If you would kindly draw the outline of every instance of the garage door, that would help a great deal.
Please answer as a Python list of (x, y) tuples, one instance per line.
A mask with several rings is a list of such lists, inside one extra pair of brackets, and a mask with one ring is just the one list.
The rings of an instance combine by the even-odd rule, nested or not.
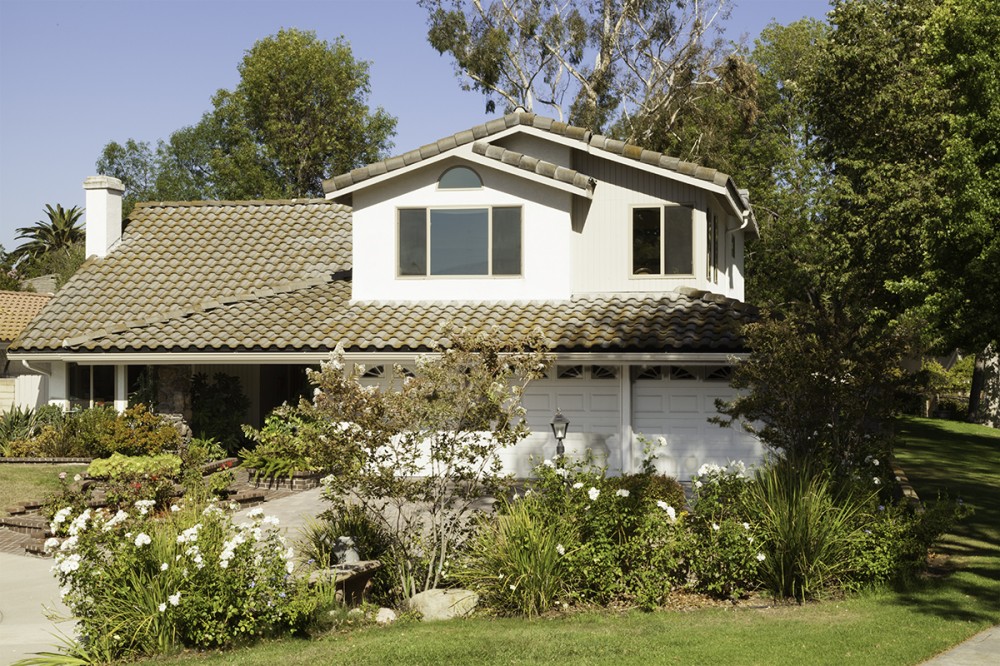
[(620, 426), (621, 421), (620, 368), (616, 366), (578, 365), (558, 365), (550, 372), (550, 377), (532, 382), (528, 387), (522, 401), (527, 413), (527, 421), (533, 435), (505, 455), (505, 469), (519, 476), (527, 476), (534, 464), (554, 457), (556, 444), (551, 432), (550, 424), (557, 409), (571, 422), (565, 444), (567, 457), (582, 457), (589, 448), (597, 462), (615, 471), (621, 468)]
[[(655, 442), (658, 437), (665, 438), (667, 446), (659, 451), (655, 465), (659, 471), (682, 480), (689, 480), (703, 463), (727, 464), (730, 460), (741, 460), (750, 465), (760, 459), (762, 450), (758, 441), (737, 425), (725, 429), (707, 420), (717, 414), (715, 400), (731, 400), (736, 392), (728, 384), (732, 369), (727, 366), (700, 367), (696, 366), (653, 366), (634, 370), (636, 379), (633, 384), (632, 415), (633, 432)], [(644, 447), (636, 442), (632, 448), (635, 457), (633, 463), (638, 469)]]

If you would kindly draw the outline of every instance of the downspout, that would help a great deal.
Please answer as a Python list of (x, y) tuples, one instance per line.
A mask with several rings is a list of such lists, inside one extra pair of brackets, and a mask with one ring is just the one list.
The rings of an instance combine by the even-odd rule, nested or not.
[(33, 368), (30, 364), (28, 360), (23, 360), (23, 358), (20, 362), (25, 368), (34, 373), (40, 374), (46, 377), (51, 378), (51, 372), (46, 372), (42, 370), (37, 368)]

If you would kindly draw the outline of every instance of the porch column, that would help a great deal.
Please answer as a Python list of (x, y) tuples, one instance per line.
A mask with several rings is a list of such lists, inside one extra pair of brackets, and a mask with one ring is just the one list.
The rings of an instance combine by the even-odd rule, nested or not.
[(128, 390), (127, 379), (127, 366), (123, 365), (114, 366), (115, 377), (114, 384), (115, 388), (114, 405), (117, 412), (122, 413), (128, 408), (128, 398), (127, 394)]

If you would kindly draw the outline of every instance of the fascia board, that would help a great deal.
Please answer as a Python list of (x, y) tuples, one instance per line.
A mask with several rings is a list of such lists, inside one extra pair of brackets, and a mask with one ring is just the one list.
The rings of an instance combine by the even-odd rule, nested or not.
[[(202, 364), (255, 364), (318, 363), (329, 358), (330, 352), (313, 352), (220, 352), (138, 353), (110, 352), (106, 353), (89, 352), (75, 353), (23, 353), (10, 355), (10, 361), (47, 362), (73, 362), (83, 365), (147, 364), (155, 365)], [(737, 362), (745, 360), (750, 354), (744, 353), (702, 352), (692, 353), (601, 353), (572, 352), (552, 354), (556, 362), (607, 363), (634, 365), (666, 363), (700, 364)], [(423, 352), (345, 352), (345, 359), (351, 361), (362, 361), (376, 359), (392, 362), (409, 362)]]

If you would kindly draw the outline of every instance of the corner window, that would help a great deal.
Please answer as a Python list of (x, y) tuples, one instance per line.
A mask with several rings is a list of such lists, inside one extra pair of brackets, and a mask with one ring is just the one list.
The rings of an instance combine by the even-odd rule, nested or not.
[(521, 275), (521, 207), (493, 207), (487, 208), (400, 209), (398, 215), (398, 275), (403, 276), (442, 276)]
[(693, 271), (692, 251), (693, 231), (693, 209), (689, 206), (669, 205), (661, 207), (636, 207), (632, 209), (631, 231), (632, 235), (632, 275), (691, 275)]
[(478, 189), (482, 188), (482, 182), (477, 173), (468, 167), (460, 166), (456, 166), (445, 171), (439, 179), (438, 184), (439, 189)]

